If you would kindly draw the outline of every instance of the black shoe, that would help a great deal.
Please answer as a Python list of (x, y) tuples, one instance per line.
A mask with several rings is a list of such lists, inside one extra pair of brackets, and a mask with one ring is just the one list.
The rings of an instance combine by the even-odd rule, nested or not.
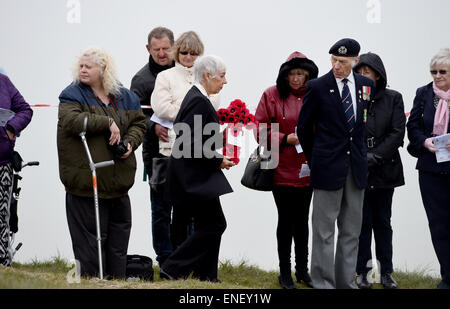
[(281, 275), (281, 273), (278, 277), (279, 282), (283, 289), (296, 289), (296, 287), (292, 279), (292, 276), (289, 274), (285, 274)]
[(168, 280), (176, 280), (175, 278), (170, 275), (165, 271), (161, 268), (160, 271), (160, 279), (163, 280), (163, 279)]
[(398, 286), (397, 282), (394, 279), (391, 275), (392, 274), (386, 273), (388, 274), (381, 275), (381, 283), (385, 289), (396, 289)]
[(306, 286), (310, 288), (314, 288), (312, 282), (312, 280), (308, 272), (296, 272), (295, 275), (298, 283), (301, 283), (302, 280)]
[(436, 288), (439, 289), (450, 289), (450, 284), (444, 281), (441, 281), (437, 286)]
[(356, 283), (359, 289), (371, 289), (372, 287), (372, 283), (369, 282), (367, 278), (367, 273), (363, 273), (361, 274), (357, 274), (356, 281)]

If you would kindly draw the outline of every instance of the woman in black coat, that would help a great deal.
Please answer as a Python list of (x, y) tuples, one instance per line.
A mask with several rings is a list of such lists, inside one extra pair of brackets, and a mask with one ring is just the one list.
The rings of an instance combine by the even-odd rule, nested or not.
[(360, 60), (354, 69), (358, 73), (370, 78), (376, 82), (376, 89), (372, 100), (369, 105), (366, 125), (367, 141), (367, 153), (369, 170), (368, 181), (368, 187), (365, 192), (363, 208), (363, 220), (359, 243), (357, 266), (357, 283), (360, 288), (371, 288), (372, 284), (367, 280), (367, 275), (375, 262), (372, 260), (371, 249), (372, 230), (375, 238), (376, 257), (381, 269), (381, 282), (384, 288), (396, 288), (397, 284), (391, 275), (393, 271), (392, 258), (392, 242), (391, 211), (394, 188), (404, 184), (403, 168), (398, 148), (402, 146), (405, 132), (405, 121), (404, 106), (402, 95), (398, 92), (387, 88), (387, 75), (381, 58), (372, 52), (360, 56)]
[[(437, 149), (434, 143), (434, 137), (450, 133), (450, 48), (445, 48), (433, 57), (430, 64), (430, 71), (434, 81), (418, 89), (416, 95), (407, 126), (409, 139), (408, 152), (418, 159), (416, 168), (419, 172), (419, 183), (423, 204), (428, 218), (430, 231), (433, 244), (441, 269), (442, 280), (436, 288), (450, 289), (450, 283), (450, 161), (438, 162), (436, 156)], [(450, 140), (445, 145), (447, 151), (450, 151)]]
[(202, 281), (220, 282), (217, 277), (219, 249), (222, 235), (226, 228), (226, 221), (220, 203), (219, 196), (233, 191), (221, 169), (229, 169), (234, 163), (214, 150), (222, 147), (222, 136), (219, 132), (220, 126), (217, 114), (209, 99), (210, 95), (218, 93), (227, 82), (225, 76), (226, 70), (222, 60), (214, 56), (205, 56), (196, 60), (194, 67), (194, 71), (196, 83), (186, 94), (174, 123), (174, 128), (177, 135), (172, 152), (168, 169), (167, 190), (167, 197), (178, 211), (194, 218), (195, 224), (195, 231), (166, 259), (161, 268), (160, 277), (168, 279), (187, 278), (193, 271), (193, 277)]

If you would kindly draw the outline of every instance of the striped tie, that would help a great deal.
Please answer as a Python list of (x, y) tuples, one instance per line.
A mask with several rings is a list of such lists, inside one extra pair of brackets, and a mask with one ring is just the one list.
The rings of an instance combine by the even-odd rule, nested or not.
[(345, 84), (344, 85), (342, 92), (342, 101), (345, 113), (346, 118), (349, 126), (349, 131), (352, 132), (354, 128), (355, 124), (355, 117), (352, 100), (351, 94), (349, 88), (347, 84), (349, 80), (345, 78), (341, 81)]

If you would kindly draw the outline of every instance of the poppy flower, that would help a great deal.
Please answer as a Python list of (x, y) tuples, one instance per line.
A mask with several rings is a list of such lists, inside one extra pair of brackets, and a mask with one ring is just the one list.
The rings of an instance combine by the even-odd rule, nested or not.
[(239, 110), (245, 107), (245, 103), (238, 99), (236, 99), (230, 103), (230, 106), (236, 107)]
[(234, 99), (225, 110), (224, 108), (218, 110), (217, 112), (219, 119), (220, 124), (228, 124), (227, 129), (223, 133), (223, 153), (229, 157), (237, 164), (240, 162), (239, 157), (240, 147), (235, 145), (231, 145), (227, 143), (227, 136), (228, 132), (235, 137), (239, 136), (239, 134), (243, 134), (243, 128), (251, 130), (257, 129), (258, 123), (254, 115), (250, 113), (249, 109), (246, 106), (245, 102), (238, 99)]

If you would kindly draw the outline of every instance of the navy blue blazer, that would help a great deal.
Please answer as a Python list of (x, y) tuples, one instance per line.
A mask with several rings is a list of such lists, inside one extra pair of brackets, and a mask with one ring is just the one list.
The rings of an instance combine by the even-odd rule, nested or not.
[[(436, 109), (434, 105), (434, 93), (432, 83), (429, 83), (428, 85), (418, 88), (416, 94), (411, 112), (407, 124), (408, 138), (410, 142), (408, 148), (412, 148), (417, 153), (419, 153), (416, 169), (423, 171), (438, 173), (450, 173), (450, 162), (437, 163), (435, 154), (427, 150), (423, 145), (424, 140), (432, 136), (432, 134)], [(448, 128), (450, 131), (450, 126)]]
[(367, 175), (368, 177), (366, 150), (366, 130), (365, 125), (367, 118), (367, 108), (370, 98), (363, 98), (363, 86), (370, 86), (372, 97), (374, 93), (374, 82), (366, 77), (354, 73), (356, 89), (357, 111), (355, 129), (350, 133), (337, 83), (332, 71), (319, 78), (308, 82), (307, 90), (299, 117), (297, 128), (297, 134), (311, 170), (311, 186), (316, 189), (331, 190), (337, 190), (344, 187), (350, 165), (356, 185), (361, 189), (367, 187)]

